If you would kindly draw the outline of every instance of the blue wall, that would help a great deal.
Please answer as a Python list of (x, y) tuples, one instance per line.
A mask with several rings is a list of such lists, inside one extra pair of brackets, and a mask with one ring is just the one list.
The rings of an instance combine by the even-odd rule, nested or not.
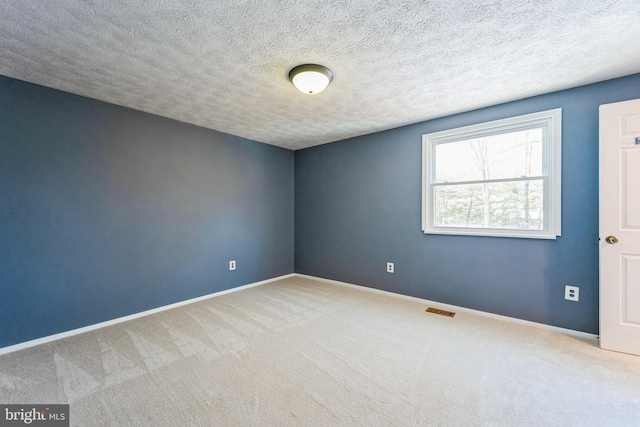
[[(294, 153), (286, 150), (0, 76), (0, 347), (41, 337), (249, 283), (293, 272)], [(237, 259), (238, 270), (228, 271), (228, 260)]]
[[(296, 272), (353, 283), (470, 308), (591, 333), (598, 333), (599, 252), (598, 247), (598, 106), (602, 104), (640, 97), (640, 74), (496, 106), (295, 152), (295, 266)], [(426, 235), (421, 230), (421, 135), (427, 133), (550, 109), (563, 108), (562, 236), (553, 241), (530, 239)], [(580, 301), (576, 303), (564, 300), (564, 285), (580, 286)], [(395, 262), (395, 274), (385, 273), (386, 261)]]
[[(2, 347), (292, 272), (294, 268), (294, 152), (0, 76), (0, 343)], [(640, 74), (303, 150), (295, 152), (295, 271), (592, 333), (598, 332), (598, 105), (640, 97)], [(424, 235), (420, 228), (421, 134), (558, 107), (563, 107), (563, 235), (555, 241), (480, 237)], [(565, 284), (581, 286), (581, 302), (564, 301)], [(395, 262), (396, 274), (385, 273), (386, 261)], [(230, 259), (238, 260), (238, 271), (227, 271)]]

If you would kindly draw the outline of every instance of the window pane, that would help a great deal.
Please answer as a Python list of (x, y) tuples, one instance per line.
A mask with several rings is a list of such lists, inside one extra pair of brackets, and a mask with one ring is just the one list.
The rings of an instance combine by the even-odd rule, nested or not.
[(506, 229), (543, 230), (543, 181), (539, 179), (523, 181), (479, 184), (439, 186), (434, 187), (434, 193), (436, 210), (435, 215), (435, 226), (442, 227), (465, 227)]
[(435, 170), (436, 182), (453, 182), (496, 179), (516, 178), (542, 175), (542, 128), (531, 129), (447, 143), (443, 143), (435, 145)]

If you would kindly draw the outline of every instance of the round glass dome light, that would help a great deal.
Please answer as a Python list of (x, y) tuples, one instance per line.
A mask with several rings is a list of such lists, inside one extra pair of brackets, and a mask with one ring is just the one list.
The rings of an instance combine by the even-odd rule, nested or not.
[(327, 68), (321, 65), (313, 64), (305, 64), (294, 67), (289, 73), (289, 78), (296, 88), (302, 92), (308, 94), (316, 94), (322, 92), (329, 84), (333, 78), (332, 72)]

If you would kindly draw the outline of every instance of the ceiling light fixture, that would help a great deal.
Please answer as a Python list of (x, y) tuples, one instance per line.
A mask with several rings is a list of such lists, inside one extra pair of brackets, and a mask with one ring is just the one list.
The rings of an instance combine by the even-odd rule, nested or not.
[(289, 79), (297, 89), (306, 94), (316, 94), (322, 92), (329, 84), (333, 78), (332, 72), (327, 68), (321, 65), (315, 64), (304, 64), (295, 67), (289, 71)]

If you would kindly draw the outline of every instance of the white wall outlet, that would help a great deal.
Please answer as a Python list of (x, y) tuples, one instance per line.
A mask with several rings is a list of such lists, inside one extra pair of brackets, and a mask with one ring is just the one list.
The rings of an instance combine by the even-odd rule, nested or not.
[(568, 300), (575, 301), (579, 301), (579, 287), (573, 286), (565, 286), (565, 299)]
[(236, 270), (236, 262), (237, 261), (233, 260), (229, 262), (229, 270)]
[(387, 272), (390, 273), (394, 273), (394, 263), (390, 262), (388, 262), (387, 265)]

